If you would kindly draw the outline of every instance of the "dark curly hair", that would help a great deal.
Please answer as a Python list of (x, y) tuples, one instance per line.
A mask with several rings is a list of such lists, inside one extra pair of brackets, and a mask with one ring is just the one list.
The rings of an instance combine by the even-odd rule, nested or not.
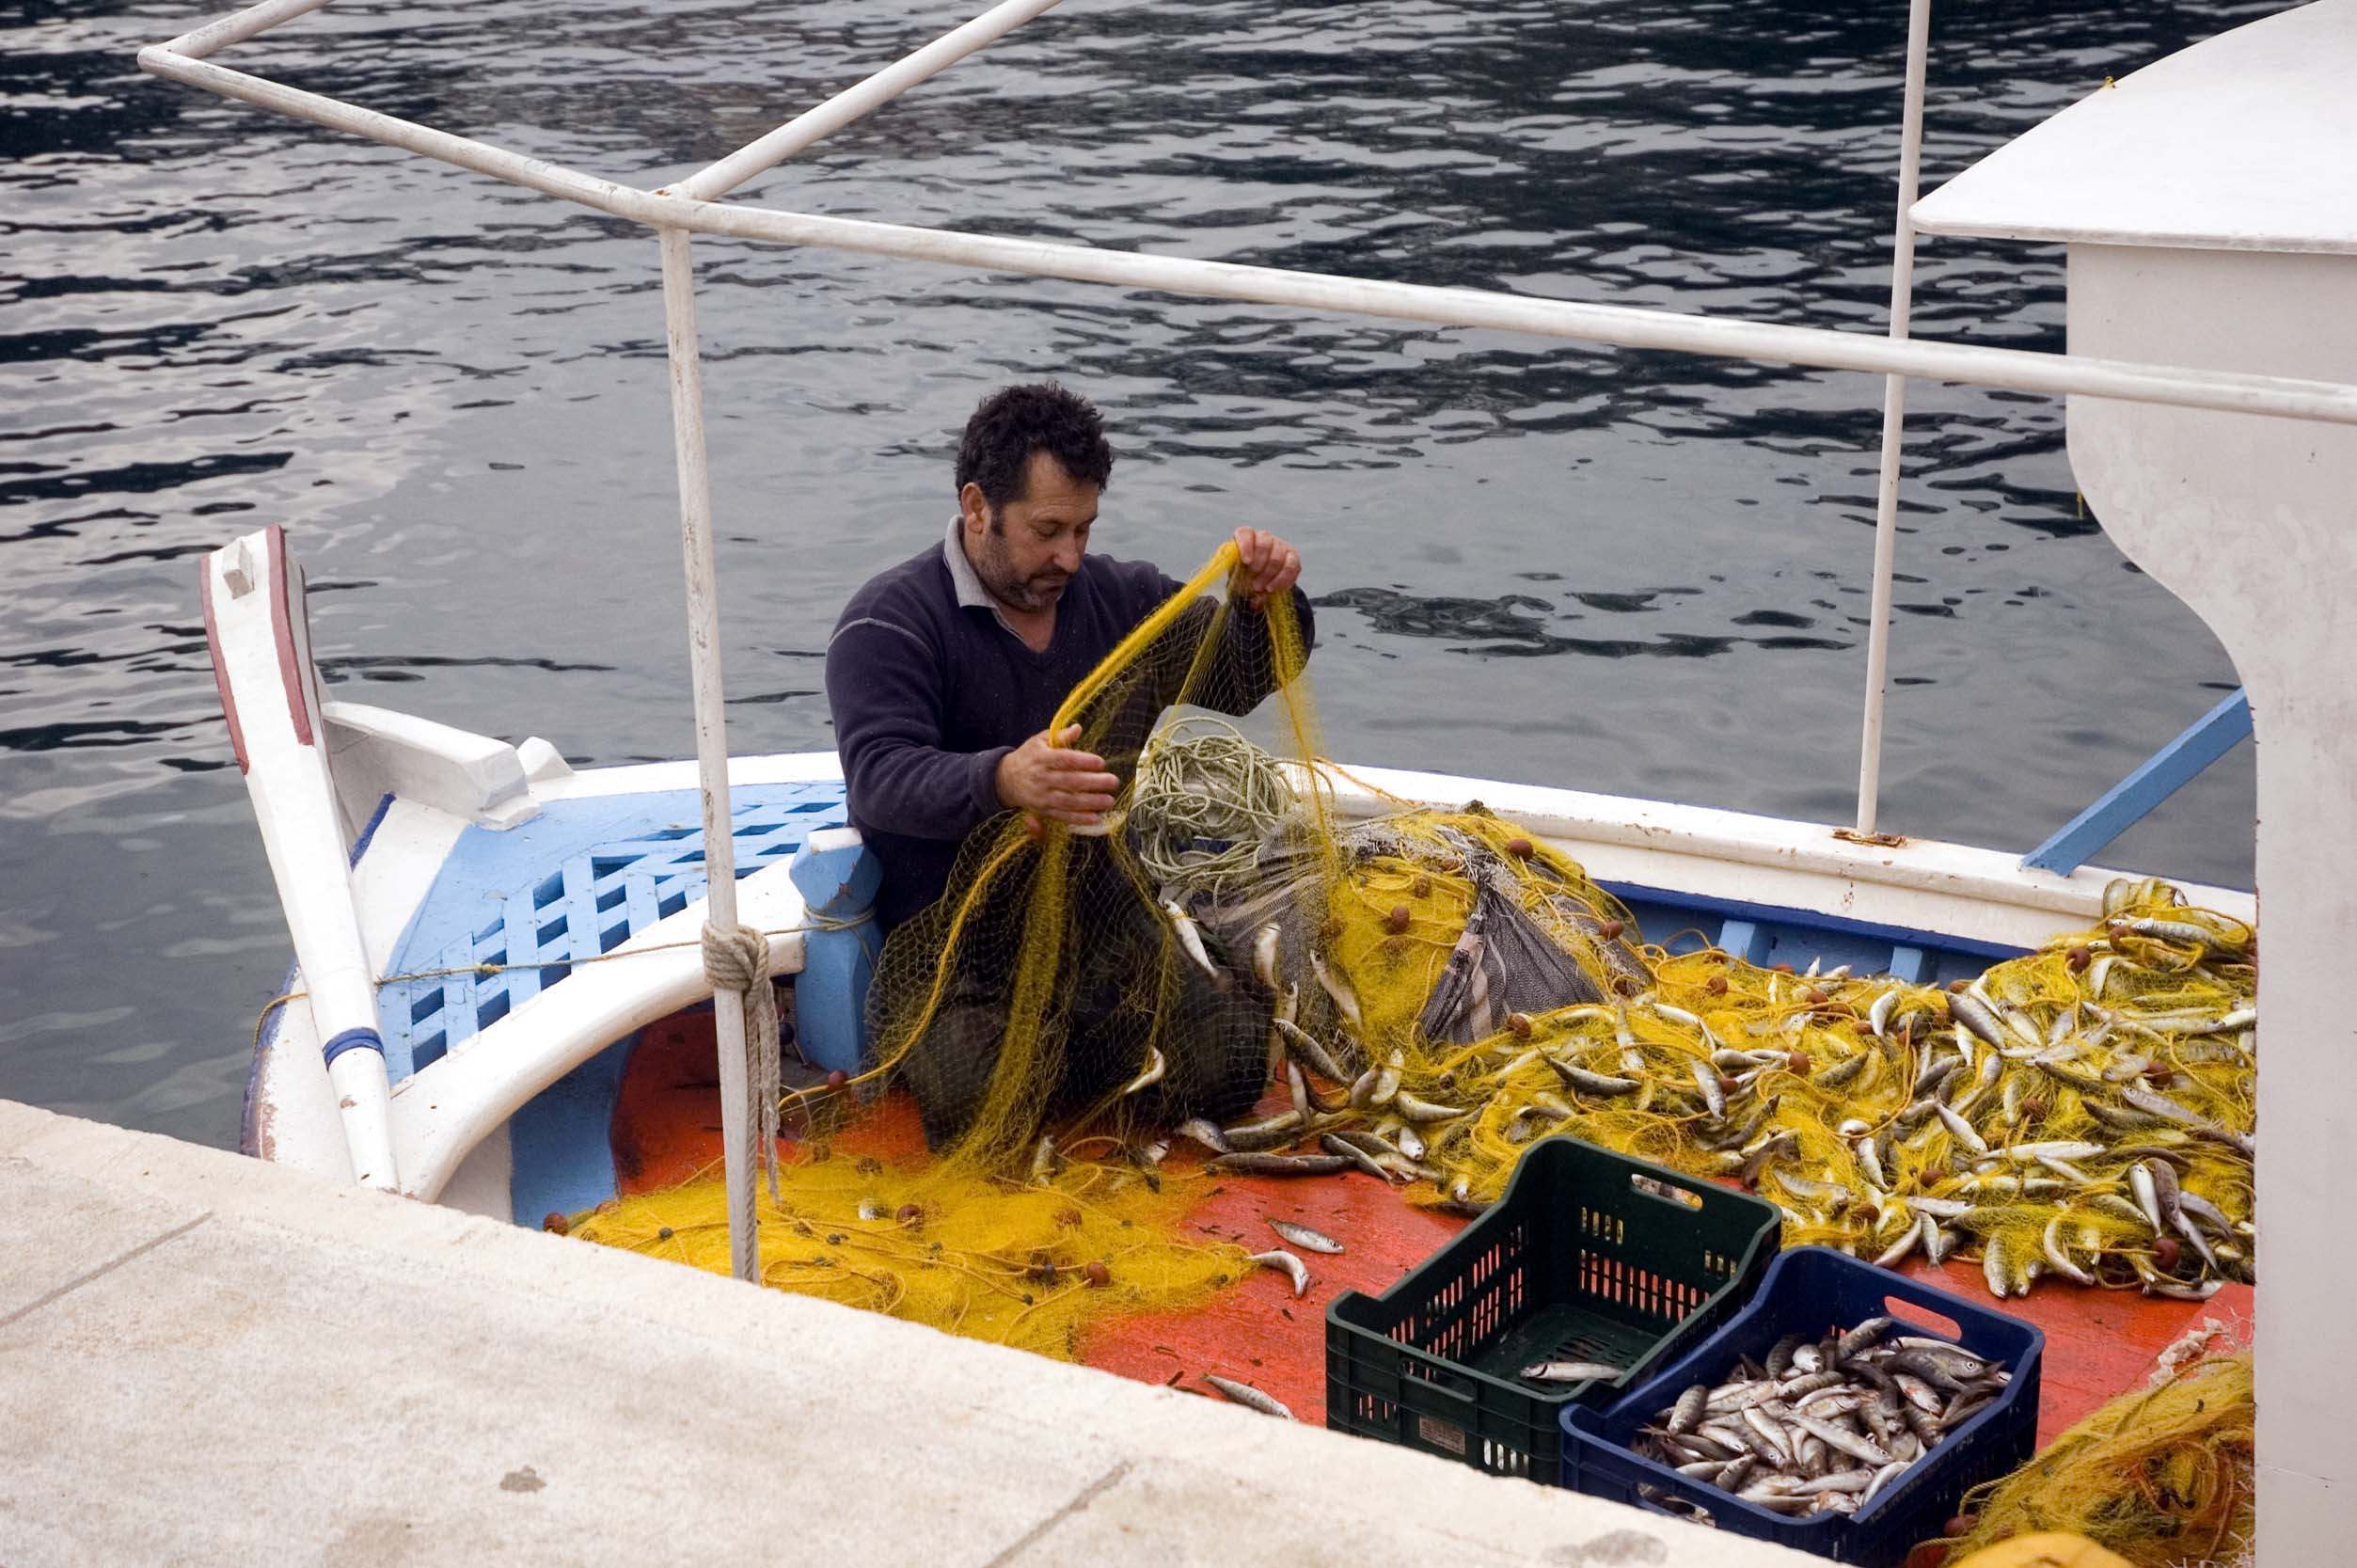
[(1108, 484), (1113, 459), (1098, 409), (1090, 402), (1052, 382), (1007, 386), (989, 394), (980, 403), (965, 427), (957, 462), (956, 485), (960, 494), (969, 482), (978, 485), (991, 509), (1023, 498), (1030, 457), (1035, 451), (1046, 451), (1074, 479), (1102, 488)]

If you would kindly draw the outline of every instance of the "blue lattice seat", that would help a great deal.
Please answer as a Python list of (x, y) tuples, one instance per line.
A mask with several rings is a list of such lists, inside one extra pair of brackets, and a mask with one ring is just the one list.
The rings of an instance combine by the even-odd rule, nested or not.
[[(691, 791), (550, 800), (535, 819), (504, 831), (467, 828), (386, 966), (388, 974), (420, 976), (389, 982), (379, 996), (389, 1076), (398, 1084), (541, 991), (566, 980), (577, 961), (608, 952), (704, 895), (707, 880), (698, 797)], [(741, 786), (733, 793), (736, 868), (739, 878), (790, 857), (816, 830), (844, 826), (843, 786), (831, 783)]]

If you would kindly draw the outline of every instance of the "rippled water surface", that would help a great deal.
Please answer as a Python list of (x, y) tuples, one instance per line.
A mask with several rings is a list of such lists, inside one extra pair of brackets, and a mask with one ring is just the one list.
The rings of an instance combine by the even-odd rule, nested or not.
[[(691, 752), (656, 245), (623, 223), (138, 75), (132, 55), (202, 14), (169, 6), (0, 5), (0, 1096), (230, 1144), (255, 1011), (283, 974), (288, 942), (210, 678), (195, 589), (198, 556), (251, 526), (283, 522), (312, 576), (317, 653), (343, 693), (512, 738), (543, 734), (582, 765)], [(1879, 382), (1010, 279), (873, 259), (699, 241), (734, 744), (740, 752), (830, 746), (819, 652), (841, 600), (865, 575), (939, 537), (957, 427), (990, 384), (1054, 373), (1106, 407), (1121, 454), (1097, 544), (1182, 572), (1239, 522), (1277, 528), (1301, 545), (1322, 613), (1318, 694), (1337, 755), (1843, 821), (1853, 807)], [(746, 192), (799, 210), (1402, 279), (1875, 330), (1884, 325), (1904, 6), (1682, 0), (1068, 4)], [(2024, 848), (2233, 686), (2230, 663), (2192, 614), (2128, 565), (2075, 502), (2056, 403), (2007, 393), (1917, 387), (1911, 405), (1883, 818), (1893, 829)], [(629, 182), (675, 178), (954, 24), (931, 0), (479, 1), (340, 7), (231, 52), (226, 62)], [(1934, 184), (2102, 81), (2275, 5), (1981, 0), (1937, 16), (1925, 180)], [(2063, 273), (2056, 250), (1931, 240), (1918, 270), (1922, 336), (2060, 349)], [(2247, 886), (2253, 787), (2247, 747), (2116, 847), (2113, 861)]]

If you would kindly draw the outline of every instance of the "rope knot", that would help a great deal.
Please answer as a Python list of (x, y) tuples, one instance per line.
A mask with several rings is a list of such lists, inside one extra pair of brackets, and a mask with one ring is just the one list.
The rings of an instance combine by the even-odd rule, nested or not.
[(747, 991), (771, 977), (769, 944), (764, 934), (741, 925), (724, 929), (706, 922), (702, 928), (702, 952), (705, 980), (716, 990)]

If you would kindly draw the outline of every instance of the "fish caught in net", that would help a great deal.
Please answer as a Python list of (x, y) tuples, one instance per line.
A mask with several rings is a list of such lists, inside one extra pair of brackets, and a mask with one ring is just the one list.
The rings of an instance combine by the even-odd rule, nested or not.
[[(1945, 990), (1880, 977), (1761, 967), (1716, 947), (1672, 954), (1559, 847), (1478, 804), (1338, 817), (1289, 599), (1257, 609), (1212, 596), (1235, 563), (1227, 546), (1073, 691), (1055, 719), (1129, 784), (1101, 832), (995, 818), (965, 844), (947, 897), (888, 940), (869, 1001), (874, 1071), (841, 1088), (787, 1097), (806, 1153), (785, 1167), (762, 1243), (769, 1281), (1064, 1354), (1091, 1314), (1173, 1305), (1241, 1275), (1241, 1255), (1184, 1232), (1185, 1194), (1224, 1171), (1384, 1180), (1410, 1201), (1475, 1213), (1496, 1199), (1530, 1142), (1563, 1135), (1753, 1189), (1783, 1209), (1786, 1242), (1827, 1243), (1877, 1261), (1977, 1257), (1993, 1293), (2015, 1295), (2043, 1277), (2197, 1298), (2253, 1274), (2255, 931), (2150, 880), (2114, 883), (2101, 923)], [(883, 1218), (888, 1255), (856, 1259), (840, 1164), (808, 1157), (875, 1116), (883, 1083), (915, 1100), (928, 1152), (897, 1154), (865, 1183), (879, 1212), (924, 1211), (922, 1244)], [(716, 1183), (649, 1196), (582, 1221), (598, 1239), (681, 1252), (725, 1212)], [(901, 1265), (928, 1258), (972, 1285), (1042, 1266), (1068, 1281), (1059, 1318), (1018, 1300), (1012, 1326), (957, 1291), (918, 1288)], [(1069, 1271), (1094, 1263), (1123, 1288), (1072, 1291)], [(1163, 1158), (1173, 1130), (1203, 1146), (1204, 1161)]]
[[(1427, 858), (1384, 856), (1345, 868), (1341, 912), (1409, 897), (1339, 940), (1335, 984), (1360, 989), (1368, 1048), (1399, 1069), (1353, 1098), (1350, 1112), (1369, 1134), (1407, 1152), (1421, 1197), (1476, 1211), (1499, 1196), (1522, 1149), (1536, 1137), (1564, 1133), (1695, 1174), (1737, 1180), (1782, 1207), (1787, 1244), (1827, 1243), (1887, 1264), (1912, 1255), (1978, 1257), (1993, 1294), (2019, 1294), (2042, 1275), (2196, 1298), (2253, 1272), (2255, 935), (2237, 921), (2182, 906), (2175, 890), (2156, 881), (2114, 883), (2105, 922), (1945, 990), (1888, 979), (1763, 969), (1715, 948), (1673, 956), (1658, 946), (1633, 947), (1619, 906), (1518, 834), (1505, 841), (1515, 887), (1506, 906), (1528, 914), (1600, 998), (1508, 1014), (1493, 1034), (1461, 1043), (1427, 1017), (1401, 1028), (1400, 990), (1440, 999), (1493, 884), (1480, 856), (1453, 872)], [(1511, 826), (1418, 813), (1392, 832), (1495, 838)], [(1455, 938), (1449, 961), (1433, 963), (1439, 942)]]

